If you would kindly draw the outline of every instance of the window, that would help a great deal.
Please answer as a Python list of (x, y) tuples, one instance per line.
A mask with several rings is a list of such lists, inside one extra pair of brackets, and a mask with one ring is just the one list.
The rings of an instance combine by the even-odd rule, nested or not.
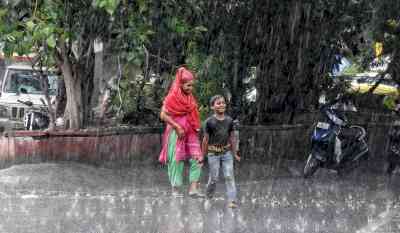
[[(43, 88), (42, 88), (39, 76), (35, 74), (30, 70), (18, 70), (10, 69), (6, 78), (4, 91), (11, 93), (20, 93), (22, 89), (28, 94), (43, 94)], [(57, 87), (57, 75), (48, 75), (49, 93), (51, 95), (55, 95)]]

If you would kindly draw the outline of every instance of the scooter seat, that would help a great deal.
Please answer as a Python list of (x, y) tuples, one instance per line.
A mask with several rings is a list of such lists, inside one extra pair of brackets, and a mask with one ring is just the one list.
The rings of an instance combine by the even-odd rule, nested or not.
[(342, 128), (342, 129), (339, 135), (339, 138), (343, 140), (359, 139), (362, 135), (362, 133), (359, 128), (353, 127), (355, 128), (347, 127), (346, 128)]

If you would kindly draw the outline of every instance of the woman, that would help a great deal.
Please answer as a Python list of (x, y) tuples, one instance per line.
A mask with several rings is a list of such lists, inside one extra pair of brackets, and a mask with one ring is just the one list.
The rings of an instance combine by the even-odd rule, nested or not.
[(197, 102), (192, 93), (193, 90), (194, 76), (190, 71), (181, 66), (177, 71), (175, 80), (168, 94), (164, 100), (160, 115), (160, 118), (167, 123), (163, 138), (163, 146), (160, 154), (159, 161), (168, 164), (168, 174), (170, 182), (172, 186), (172, 192), (174, 196), (182, 196), (180, 189), (183, 183), (184, 160), (189, 160), (190, 168), (189, 180), (190, 182), (189, 195), (195, 197), (203, 196), (199, 191), (199, 182), (201, 174), (201, 168), (203, 161), (203, 157), (201, 152), (198, 134), (200, 127), (200, 121)]

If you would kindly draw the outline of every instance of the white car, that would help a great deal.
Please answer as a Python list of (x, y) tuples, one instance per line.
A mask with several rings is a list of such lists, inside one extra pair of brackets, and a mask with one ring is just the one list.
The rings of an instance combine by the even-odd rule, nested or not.
[[(33, 106), (37, 107), (44, 106), (42, 100), (45, 100), (43, 89), (38, 75), (34, 71), (31, 66), (23, 64), (15, 64), (7, 67), (5, 72), (1, 84), (0, 107), (0, 125), (6, 128), (20, 128), (20, 124), (16, 123), (22, 123), (25, 114), (29, 107), (19, 102), (20, 101), (29, 101), (33, 103)], [(49, 94), (54, 100), (57, 89), (57, 77), (55, 74), (46, 75), (49, 86)], [(4, 123), (11, 120), (16, 126), (10, 126)]]

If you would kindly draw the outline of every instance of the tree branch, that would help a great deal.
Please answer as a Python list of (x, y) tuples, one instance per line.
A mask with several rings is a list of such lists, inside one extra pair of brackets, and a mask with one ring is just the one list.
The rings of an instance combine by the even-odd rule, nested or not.
[(390, 72), (386, 71), (382, 73), (381, 73), (374, 77), (375, 79), (378, 76), (380, 76), (379, 80), (374, 84), (374, 86), (369, 89), (367, 93), (366, 91), (366, 94), (372, 94), (374, 91), (380, 84), (384, 79), (385, 75), (389, 73)]

